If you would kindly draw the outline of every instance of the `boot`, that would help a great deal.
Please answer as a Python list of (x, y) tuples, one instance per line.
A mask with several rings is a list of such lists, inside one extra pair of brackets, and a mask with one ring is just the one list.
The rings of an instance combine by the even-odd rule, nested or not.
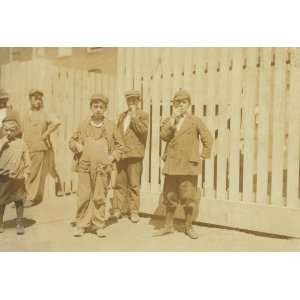
[(20, 201), (15, 201), (16, 212), (17, 216), (16, 227), (16, 233), (19, 235), (23, 235), (24, 233), (23, 216), (24, 209), (23, 202), (22, 200), (18, 200)]
[(194, 230), (192, 226), (193, 218), (193, 208), (187, 207), (185, 209), (185, 234), (192, 239), (198, 239), (199, 237), (198, 233)]
[(82, 237), (85, 232), (84, 228), (76, 227), (73, 234), (74, 237)]
[(59, 177), (57, 177), (55, 181), (55, 195), (58, 197), (62, 197), (64, 195), (62, 187), (62, 185), (61, 181)]
[(166, 213), (165, 221), (165, 225), (162, 229), (155, 232), (153, 236), (162, 236), (167, 234), (171, 234), (174, 233), (174, 220), (175, 208), (167, 208)]
[(18, 218), (16, 222), (16, 234), (19, 235), (23, 235), (25, 233), (24, 229), (23, 220), (22, 218)]
[(138, 213), (134, 212), (130, 214), (130, 219), (132, 223), (138, 223), (140, 219), (139, 220), (139, 216)]
[(118, 220), (122, 218), (122, 214), (120, 209), (116, 208), (118, 209), (113, 209), (112, 216), (112, 218)]
[(34, 206), (35, 204), (35, 202), (31, 200), (26, 200), (24, 203), (24, 208), (29, 208)]
[(98, 237), (102, 238), (106, 237), (106, 233), (104, 228), (101, 228), (97, 229), (96, 233)]

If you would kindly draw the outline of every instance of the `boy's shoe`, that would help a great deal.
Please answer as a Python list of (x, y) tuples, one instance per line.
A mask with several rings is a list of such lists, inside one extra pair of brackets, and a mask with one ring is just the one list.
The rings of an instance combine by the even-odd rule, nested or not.
[(61, 182), (58, 178), (55, 183), (55, 194), (57, 197), (61, 197), (65, 195), (64, 194), (62, 187), (62, 186)]
[(74, 237), (79, 237), (83, 236), (83, 235), (85, 232), (84, 228), (80, 228), (76, 227), (73, 234)]
[(105, 230), (102, 228), (98, 228), (100, 229), (97, 229), (96, 233), (98, 237), (103, 238), (107, 236)]
[(24, 220), (20, 219), (16, 221), (16, 234), (19, 235), (23, 235), (25, 233), (24, 228), (23, 221)]
[(0, 233), (4, 233), (5, 231), (4, 227), (4, 223), (0, 223)]
[(165, 235), (174, 233), (174, 227), (170, 227), (166, 226), (164, 227), (160, 230), (156, 231), (153, 235), (155, 237), (163, 236)]
[(138, 214), (137, 213), (133, 213), (130, 215), (130, 219), (132, 223), (138, 223), (140, 219)]
[(113, 212), (112, 216), (114, 219), (118, 219), (117, 220), (122, 218), (122, 214), (120, 209), (115, 209)]
[(31, 200), (26, 200), (24, 203), (24, 208), (28, 208), (33, 206), (36, 204)]
[(199, 237), (198, 233), (191, 227), (189, 229), (188, 227), (185, 231), (185, 234), (192, 239), (198, 239)]

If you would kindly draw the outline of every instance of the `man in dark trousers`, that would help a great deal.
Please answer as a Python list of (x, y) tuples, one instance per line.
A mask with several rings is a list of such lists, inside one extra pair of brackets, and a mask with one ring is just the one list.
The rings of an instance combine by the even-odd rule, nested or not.
[(117, 124), (118, 129), (121, 133), (125, 146), (125, 153), (122, 154), (122, 158), (117, 164), (117, 174), (114, 189), (113, 205), (114, 217), (119, 219), (124, 211), (124, 207), (128, 202), (128, 211), (130, 219), (133, 223), (139, 222), (140, 194), (141, 177), (143, 166), (143, 161), (147, 139), (149, 120), (149, 115), (140, 109), (139, 106), (141, 99), (140, 91), (132, 90), (126, 93), (125, 96), (127, 101), (128, 109), (119, 116)]
[(23, 121), (23, 136), (29, 150), (32, 163), (31, 166), (30, 175), (27, 179), (26, 185), (27, 191), (27, 198), (24, 207), (30, 207), (41, 202), (43, 198), (45, 181), (48, 173), (48, 171), (55, 180), (56, 190), (57, 196), (62, 196), (61, 182), (55, 167), (54, 154), (50, 138), (51, 134), (60, 126), (60, 122), (57, 118), (46, 111), (43, 104), (43, 92), (40, 90), (34, 89), (29, 92), (30, 110), (25, 115)]
[[(184, 207), (185, 215), (185, 234), (194, 240), (199, 237), (192, 227), (193, 215), (197, 198), (197, 184), (198, 176), (201, 172), (201, 160), (210, 158), (213, 139), (209, 131), (201, 119), (188, 113), (191, 103), (191, 96), (187, 91), (180, 89), (175, 95), (173, 99), (173, 115), (162, 121), (160, 132), (161, 139), (167, 143), (163, 157), (164, 166), (162, 171), (165, 177), (163, 192), (163, 202), (166, 207), (165, 227), (154, 235), (157, 236), (175, 232), (173, 225), (176, 207), (180, 204)], [(200, 146), (199, 139), (203, 146), (202, 152), (200, 154)]]

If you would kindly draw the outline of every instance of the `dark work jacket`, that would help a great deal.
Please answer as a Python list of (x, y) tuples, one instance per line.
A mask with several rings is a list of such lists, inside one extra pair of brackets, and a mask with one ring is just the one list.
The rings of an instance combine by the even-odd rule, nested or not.
[(125, 150), (122, 155), (122, 159), (131, 158), (144, 158), (145, 150), (147, 139), (149, 123), (149, 114), (139, 109), (136, 112), (136, 116), (131, 118), (130, 123), (125, 133), (123, 129), (124, 124), (124, 120), (127, 114), (127, 111), (122, 113), (119, 117), (117, 123), (117, 127), (123, 140), (125, 146)]
[[(213, 140), (213, 139), (209, 131), (200, 118), (187, 114), (180, 129), (177, 132), (175, 126), (170, 126), (169, 123), (170, 117), (162, 121), (160, 129), (160, 135), (161, 139), (167, 142), (163, 156), (164, 166), (162, 172), (169, 175), (197, 175), (201, 173), (201, 160), (204, 159), (210, 158)], [(203, 147), (200, 154), (200, 140)]]

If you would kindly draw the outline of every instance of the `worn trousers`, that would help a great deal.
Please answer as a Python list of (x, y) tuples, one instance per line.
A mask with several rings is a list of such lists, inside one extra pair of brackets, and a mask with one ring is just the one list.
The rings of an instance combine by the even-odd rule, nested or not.
[(116, 181), (114, 189), (113, 202), (113, 209), (120, 209), (124, 213), (138, 213), (140, 208), (140, 194), (141, 178), (143, 166), (143, 158), (128, 158), (120, 161), (117, 165), (117, 172)]
[(176, 207), (180, 204), (184, 207), (189, 207), (194, 208), (196, 203), (197, 197), (197, 186), (198, 176), (192, 175), (165, 175), (165, 178), (163, 192), (164, 197), (163, 198), (163, 202), (166, 207)]
[(58, 174), (55, 167), (55, 162), (54, 153), (52, 149), (47, 151), (31, 152), (30, 155), (31, 161), (30, 174), (26, 182), (27, 200), (31, 201), (38, 202), (42, 201), (44, 193), (45, 183), (48, 172), (53, 178), (58, 178)]
[(78, 228), (86, 228), (92, 226), (96, 227), (97, 229), (105, 227), (105, 209), (108, 187), (110, 179), (110, 173), (107, 169), (102, 172), (93, 174), (80, 172), (78, 175), (78, 198), (76, 218), (76, 224)]

